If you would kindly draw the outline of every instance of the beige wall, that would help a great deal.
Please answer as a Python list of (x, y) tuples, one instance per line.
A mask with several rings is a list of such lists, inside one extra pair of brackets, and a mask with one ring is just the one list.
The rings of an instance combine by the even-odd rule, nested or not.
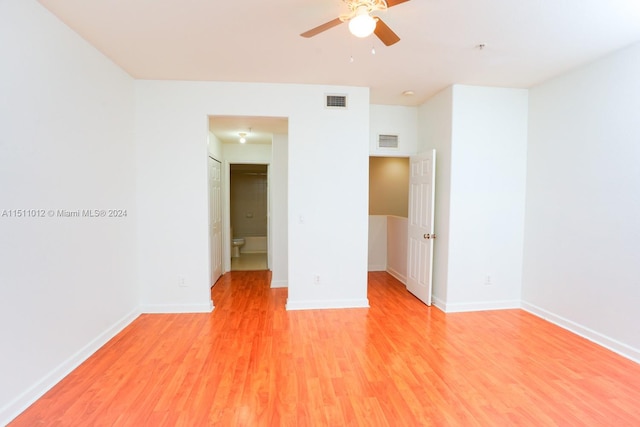
[(409, 158), (401, 157), (370, 157), (369, 162), (369, 215), (393, 215), (403, 217), (408, 217), (409, 163)]
[(234, 237), (259, 236), (267, 236), (267, 185), (266, 166), (262, 165), (249, 165), (255, 169), (259, 168), (262, 170), (248, 171), (234, 171), (232, 167), (241, 165), (232, 165), (231, 177), (231, 225), (233, 229)]

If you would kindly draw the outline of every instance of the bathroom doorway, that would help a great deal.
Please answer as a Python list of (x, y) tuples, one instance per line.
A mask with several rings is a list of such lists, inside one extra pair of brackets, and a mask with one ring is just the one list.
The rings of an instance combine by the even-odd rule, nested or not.
[[(248, 116), (216, 116), (209, 116), (209, 152), (215, 157), (220, 159), (222, 163), (223, 251), (223, 273), (232, 271), (232, 230), (233, 221), (231, 215), (231, 166), (235, 169), (243, 167), (233, 165), (261, 165), (262, 171), (251, 171), (263, 174), (266, 166), (267, 185), (266, 194), (268, 207), (266, 248), (258, 258), (267, 259), (265, 268), (264, 263), (250, 267), (271, 270), (271, 287), (286, 287), (288, 283), (288, 136), (289, 119), (284, 117)], [(245, 241), (245, 245), (239, 249), (241, 256), (251, 250), (251, 246), (247, 246)], [(235, 236), (242, 238), (241, 234), (242, 230), (233, 230)], [(244, 133), (243, 139), (239, 133)], [(234, 259), (234, 268), (237, 264)]]
[(230, 195), (230, 207), (231, 255), (231, 271), (268, 270), (268, 215), (269, 209), (268, 164), (230, 164)]

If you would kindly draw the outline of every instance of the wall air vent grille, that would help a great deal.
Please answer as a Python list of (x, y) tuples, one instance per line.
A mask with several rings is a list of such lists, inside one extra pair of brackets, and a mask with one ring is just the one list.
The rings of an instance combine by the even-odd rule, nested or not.
[(378, 147), (381, 148), (398, 148), (398, 135), (382, 134), (378, 135)]
[(346, 95), (326, 95), (325, 100), (325, 107), (328, 108), (338, 108), (343, 109), (347, 108), (347, 99)]

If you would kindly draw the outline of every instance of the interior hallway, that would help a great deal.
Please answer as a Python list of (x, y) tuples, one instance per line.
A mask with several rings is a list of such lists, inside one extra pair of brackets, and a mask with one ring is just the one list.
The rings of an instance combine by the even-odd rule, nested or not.
[(173, 426), (178, 425), (206, 426), (351, 425), (373, 426), (418, 425), (637, 425), (640, 419), (640, 366), (521, 310), (448, 314), (423, 305), (406, 291), (405, 287), (385, 272), (369, 273), (369, 309), (285, 311), (287, 289), (269, 289), (270, 272), (229, 272), (211, 289), (216, 308), (212, 314), (144, 314), (22, 414), (10, 426), (61, 425)]
[(240, 257), (231, 257), (231, 271), (248, 271), (267, 270), (267, 253), (241, 253)]

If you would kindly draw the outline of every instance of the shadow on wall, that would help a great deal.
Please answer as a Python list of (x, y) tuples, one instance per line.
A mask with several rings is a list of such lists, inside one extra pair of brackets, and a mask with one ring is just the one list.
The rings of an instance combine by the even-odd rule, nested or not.
[(391, 215), (408, 218), (409, 187), (409, 157), (370, 157), (369, 166), (369, 215)]

